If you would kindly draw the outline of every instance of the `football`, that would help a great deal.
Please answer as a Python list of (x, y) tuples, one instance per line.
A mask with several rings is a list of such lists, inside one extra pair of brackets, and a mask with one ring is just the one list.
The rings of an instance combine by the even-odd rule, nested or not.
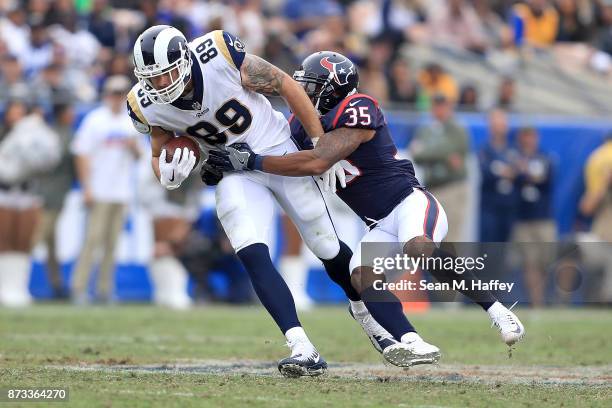
[(170, 163), (177, 148), (181, 149), (185, 147), (194, 152), (196, 158), (196, 162), (199, 162), (200, 158), (200, 149), (198, 143), (190, 137), (186, 136), (179, 136), (171, 139), (165, 144), (163, 145), (162, 149), (166, 149), (166, 162)]

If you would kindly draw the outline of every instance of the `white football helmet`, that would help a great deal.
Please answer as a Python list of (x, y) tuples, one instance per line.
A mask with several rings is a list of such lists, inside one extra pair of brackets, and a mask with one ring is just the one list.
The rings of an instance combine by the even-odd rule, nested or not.
[[(133, 52), (134, 62), (134, 73), (145, 93), (154, 104), (169, 104), (181, 96), (190, 78), (192, 62), (191, 55), (187, 45), (187, 40), (183, 34), (175, 28), (167, 25), (157, 25), (149, 28), (140, 35), (136, 41)], [(155, 88), (151, 79), (170, 72), (171, 84), (161, 89)]]

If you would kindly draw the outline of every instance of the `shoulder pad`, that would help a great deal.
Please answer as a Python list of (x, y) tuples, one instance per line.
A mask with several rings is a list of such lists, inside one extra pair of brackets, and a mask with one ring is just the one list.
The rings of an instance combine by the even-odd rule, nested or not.
[(217, 47), (228, 63), (237, 69), (240, 70), (242, 64), (246, 54), (245, 52), (244, 45), (239, 38), (225, 31), (220, 30), (212, 31), (212, 36)]

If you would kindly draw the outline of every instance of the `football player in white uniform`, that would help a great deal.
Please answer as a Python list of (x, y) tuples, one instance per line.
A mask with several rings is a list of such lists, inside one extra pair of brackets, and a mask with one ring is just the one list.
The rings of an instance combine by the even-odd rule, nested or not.
[[(225, 145), (241, 142), (247, 142), (256, 153), (268, 155), (281, 155), (299, 150), (291, 139), (288, 122), (281, 113), (274, 110), (263, 94), (282, 96), (312, 139), (322, 136), (323, 130), (317, 113), (302, 87), (284, 72), (259, 57), (246, 53), (239, 39), (221, 30), (211, 32), (188, 43), (181, 32), (171, 26), (152, 26), (140, 35), (134, 47), (134, 72), (139, 82), (128, 94), (128, 111), (137, 129), (151, 135), (153, 169), (162, 184), (169, 189), (178, 188), (196, 165), (195, 155), (187, 149), (177, 149), (171, 162), (167, 164), (164, 144), (177, 135), (188, 135), (198, 142), (204, 154), (212, 149), (224, 149)], [(276, 200), (295, 224), (306, 244), (323, 263), (330, 278), (341, 286), (353, 304), (365, 307), (350, 282), (349, 264), (352, 253), (347, 245), (338, 240), (318, 186), (312, 177), (293, 178), (256, 172), (227, 173), (224, 177), (203, 168), (202, 177), (207, 184), (217, 184), (216, 203), (217, 214), (234, 249), (248, 271), (257, 295), (286, 337), (292, 356), (279, 361), (279, 370), (285, 376), (320, 375), (326, 370), (327, 365), (306, 335), (298, 319), (291, 293), (272, 263), (269, 252), (271, 232), (275, 225), (273, 206)], [(366, 330), (377, 349), (380, 343), (395, 340), (370, 318)], [(330, 184), (335, 186), (335, 173), (330, 173), (332, 180)]]

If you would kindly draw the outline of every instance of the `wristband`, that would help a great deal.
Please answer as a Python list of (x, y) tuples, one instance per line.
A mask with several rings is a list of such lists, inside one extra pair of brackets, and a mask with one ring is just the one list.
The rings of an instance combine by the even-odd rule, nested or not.
[(252, 169), (254, 170), (263, 171), (263, 162), (264, 156), (259, 155), (255, 155)]

